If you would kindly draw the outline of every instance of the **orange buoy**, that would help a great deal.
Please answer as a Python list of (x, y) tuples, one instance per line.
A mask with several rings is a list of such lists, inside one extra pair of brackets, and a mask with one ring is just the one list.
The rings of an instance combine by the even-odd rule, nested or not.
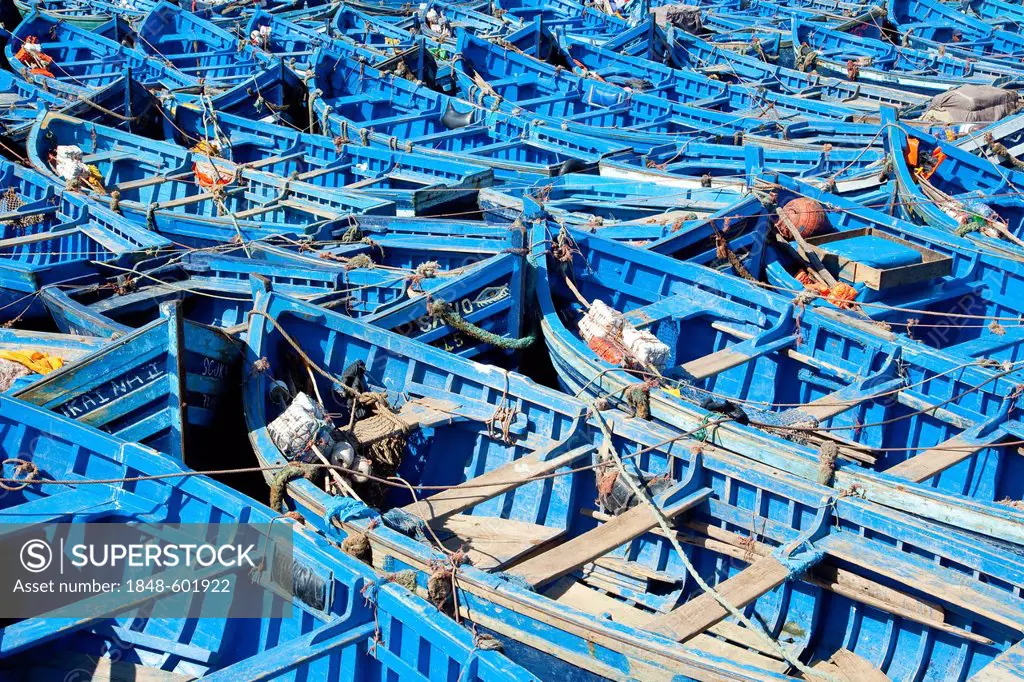
[[(802, 237), (809, 237), (824, 229), (827, 224), (827, 220), (824, 208), (817, 202), (807, 197), (797, 197), (786, 203), (782, 208), (782, 212), (797, 229)], [(786, 238), (792, 238), (786, 225), (781, 220), (777, 227), (781, 235)]]

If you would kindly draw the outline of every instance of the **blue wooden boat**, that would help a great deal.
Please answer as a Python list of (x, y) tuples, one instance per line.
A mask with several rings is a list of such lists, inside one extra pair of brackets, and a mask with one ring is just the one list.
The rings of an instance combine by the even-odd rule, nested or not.
[[(339, 49), (349, 49), (364, 57), (372, 64), (386, 60), (397, 52), (413, 48), (416, 44), (415, 37), (384, 21), (375, 21), (374, 17), (362, 14), (342, 5), (333, 15), (329, 22), (321, 22), (314, 27), (304, 26), (280, 16), (261, 11), (254, 12), (246, 27), (246, 34), (250, 36), (250, 43), (255, 43), (256, 55), (267, 64), (278, 58), (283, 60), (292, 68), (303, 71), (310, 69), (312, 56), (316, 49), (323, 46), (334, 46), (340, 41)], [(431, 82), (433, 75), (414, 70), (420, 80)]]
[(454, 47), (456, 29), (466, 30), (487, 37), (502, 38), (508, 31), (521, 27), (524, 22), (509, 15), (494, 16), (452, 3), (438, 1), (424, 4), (418, 8), (410, 7), (407, 15), (372, 14), (358, 9), (348, 3), (343, 2), (331, 20), (330, 34), (334, 37), (343, 36), (361, 46), (391, 52), (418, 43), (426, 42), (438, 56), (443, 56)]
[(346, 39), (360, 46), (386, 52), (390, 49), (406, 46), (414, 39), (408, 28), (397, 23), (406, 19), (405, 15), (388, 15), (365, 12), (348, 3), (342, 3), (331, 19), (329, 32), (335, 38)]
[(13, 4), (24, 19), (35, 11), (57, 21), (90, 31), (102, 32), (116, 16), (132, 22), (139, 20), (155, 4), (150, 0), (134, 0), (130, 3), (100, 0), (72, 0), (68, 2), (55, 2), (51, 0), (14, 0)]
[[(818, 465), (821, 448), (837, 448), (845, 470), (877, 501), (942, 521), (942, 511), (903, 507), (897, 490), (932, 490), (987, 513), (1005, 513), (993, 502), (1024, 497), (1006, 468), (1017, 463), (1013, 444), (1018, 430), (1006, 384), (1014, 366), (997, 372), (894, 335), (833, 310), (806, 308), (790, 295), (771, 293), (717, 272), (566, 228), (566, 236), (548, 235), (542, 223), (534, 236), (537, 291), (545, 340), (560, 381), (567, 392), (629, 407), (625, 394), (645, 381), (653, 382), (645, 398), (631, 393), (632, 404), (643, 399), (653, 420), (687, 433), (703, 430), (710, 421), (720, 422), (712, 442), (755, 460), (795, 472)], [(622, 343), (594, 351), (575, 329), (586, 310), (581, 301), (600, 300), (634, 325), (658, 335), (671, 354), (659, 371), (629, 370)], [(786, 464), (763, 453), (782, 447)], [(563, 253), (561, 244), (571, 244), (571, 261), (548, 252)], [(567, 278), (580, 294), (579, 300), (566, 283)], [(972, 523), (971, 529), (985, 533), (984, 526)]]
[(1020, 32), (1022, 24), (1024, 24), (1024, 11), (1021, 6), (1004, 0), (970, 0), (966, 4), (968, 8), (980, 18), (991, 25), (1004, 27), (1007, 31)]
[(731, 82), (741, 82), (753, 87), (762, 86), (769, 89), (839, 103), (845, 106), (875, 111), (883, 104), (899, 107), (917, 107), (928, 102), (927, 96), (873, 85), (810, 75), (793, 69), (767, 64), (753, 57), (723, 50), (702, 39), (670, 27), (663, 29), (657, 26), (653, 20), (649, 20), (603, 44), (604, 49), (632, 56), (640, 56), (651, 61), (670, 64), (679, 69), (686, 69)]
[[(797, 296), (806, 289), (819, 296), (813, 304), (847, 310), (851, 317), (880, 320), (897, 332), (910, 334), (915, 340), (953, 355), (990, 363), (1015, 362), (1020, 358), (1021, 327), (1015, 322), (1024, 311), (1017, 302), (1024, 285), (1014, 261), (976, 248), (967, 240), (927, 226), (916, 225), (882, 212), (891, 203), (892, 191), (882, 192), (876, 210), (874, 201), (859, 203), (774, 172), (755, 185), (755, 201), (724, 210), (708, 222), (731, 244), (733, 237), (751, 229), (767, 237), (785, 229), (789, 239), (766, 238), (761, 263), (748, 258), (743, 265), (754, 278), (769, 283), (774, 290)], [(822, 209), (824, 221), (800, 245), (793, 242), (790, 229), (776, 215), (779, 205), (784, 208), (794, 200), (801, 200), (786, 216)], [(714, 238), (704, 242), (708, 251), (699, 262), (729, 269), (728, 260), (712, 252)], [(802, 250), (812, 252), (835, 283), (816, 276), (816, 267)], [(652, 249), (671, 254), (673, 238), (652, 245)], [(837, 296), (837, 288), (845, 290), (845, 297)], [(766, 221), (775, 227), (756, 226)], [(680, 234), (675, 242), (688, 241)]]
[(871, 147), (858, 149), (845, 147), (827, 148), (822, 145), (808, 145), (797, 148), (762, 146), (763, 138), (744, 138), (745, 146), (696, 142), (683, 142), (655, 147), (645, 154), (637, 156), (622, 155), (601, 160), (600, 167), (602, 175), (652, 183), (662, 187), (686, 188), (699, 184), (710, 184), (716, 187), (742, 187), (749, 183), (743, 172), (750, 147), (757, 147), (763, 157), (764, 168), (796, 177), (823, 182), (842, 182), (847, 179), (881, 171), (886, 157), (883, 149)]
[(551, 28), (572, 36), (587, 38), (597, 42), (608, 39), (630, 28), (629, 22), (623, 18), (614, 16), (573, 0), (494, 0), (492, 7), (500, 9), (503, 15), (511, 15), (528, 24), (538, 19)]
[[(899, 332), (912, 332), (916, 340), (956, 356), (990, 363), (1015, 362), (1021, 358), (1021, 327), (1014, 322), (1024, 311), (1017, 302), (1024, 287), (1013, 261), (966, 246), (965, 240), (931, 228), (911, 224), (844, 197), (811, 186), (780, 173), (770, 173), (754, 186), (753, 195), (714, 189), (680, 191), (602, 179), (602, 183), (569, 183), (570, 177), (526, 191), (517, 204), (507, 199), (505, 211), (526, 208), (525, 219), (554, 221), (681, 259), (768, 284), (775, 291), (806, 298), (807, 303), (842, 310), (857, 320), (878, 320)], [(821, 211), (822, 221), (799, 245), (775, 235), (786, 228), (775, 212), (779, 206), (795, 217), (794, 211)], [(831, 279), (818, 276), (807, 250), (817, 257)], [(891, 190), (878, 193), (879, 209), (891, 202)], [(679, 204), (675, 212), (658, 203), (674, 200), (677, 192)], [(784, 209), (797, 198), (807, 207)], [(751, 175), (764, 166), (752, 160)], [(558, 234), (558, 225), (549, 221), (549, 232)], [(618, 215), (622, 221), (606, 219)]]
[[(161, 307), (172, 306), (185, 297), (168, 295), (166, 289), (151, 292), (146, 305), (139, 305), (136, 284), (130, 280), (120, 285), (88, 285), (75, 288), (52, 286), (43, 289), (39, 296), (58, 328), (65, 333), (109, 340), (112, 354), (97, 355), (92, 367), (80, 370), (91, 380), (90, 389), (79, 394), (67, 389), (69, 393), (47, 397), (46, 401), (72, 398), (62, 410), (67, 416), (101, 420), (124, 433), (145, 433), (158, 424), (165, 424), (169, 414), (180, 412), (189, 425), (202, 431), (215, 425), (227, 408), (223, 397), (230, 395), (236, 382), (240, 357), (238, 343), (220, 330), (192, 319), (180, 319), (180, 311)], [(163, 401), (169, 411), (149, 419), (141, 419), (139, 413), (130, 412), (125, 420), (112, 419), (107, 409), (89, 417), (90, 410), (109, 402), (112, 395), (128, 394), (135, 391), (150, 401)], [(183, 455), (180, 429), (177, 438), (162, 441), (161, 451), (174, 454), (180, 460)], [(84, 381), (77, 366), (55, 380), (60, 386)], [(103, 301), (113, 298), (121, 310), (111, 313), (101, 305), (88, 305), (91, 297)], [(149, 362), (158, 351), (168, 362), (159, 375)], [(184, 309), (193, 317), (194, 301), (185, 300)], [(121, 358), (116, 365), (108, 362), (109, 357)], [(148, 347), (160, 348), (148, 353), (140, 352)], [(149, 386), (153, 379), (159, 379), (161, 383)], [(113, 377), (111, 366), (119, 373)]]
[[(10, 32), (4, 49), (8, 64), (25, 80), (31, 79), (47, 83), (62, 83), (93, 90), (105, 86), (122, 77), (127, 67), (135, 79), (147, 86), (156, 85), (169, 89), (187, 88), (198, 86), (198, 78), (169, 67), (132, 48), (130, 36), (124, 38), (127, 45), (98, 33), (84, 29), (67, 22), (59, 21), (48, 15), (35, 12), (28, 16)], [(25, 51), (26, 46), (37, 46), (39, 55), (33, 56), (34, 50)], [(26, 57), (27, 63), (18, 58), (19, 53)]]
[(792, 32), (794, 49), (813, 51), (813, 55), (804, 55), (804, 62), (808, 70), (812, 68), (831, 76), (934, 95), (962, 85), (977, 84), (1001, 87), (1015, 80), (1017, 76), (1012, 70), (986, 66), (982, 63), (910, 48), (900, 47), (877, 40), (832, 30), (815, 22), (802, 21), (794, 17), (792, 21)]
[[(769, 250), (767, 246), (768, 222), (742, 219), (752, 200), (747, 193), (733, 187), (705, 188), (666, 188), (658, 192), (648, 183), (627, 182), (603, 177), (601, 184), (580, 182), (578, 186), (557, 180), (549, 185), (542, 185), (522, 193), (517, 204), (512, 202), (513, 196), (505, 195), (503, 203), (495, 202), (509, 214), (514, 207), (521, 211), (520, 222), (547, 222), (554, 233), (563, 224), (600, 235), (605, 238), (667, 254), (674, 257), (712, 267), (727, 268), (720, 257), (716, 237), (721, 231), (723, 221), (729, 220), (728, 248), (747, 273), (761, 273), (764, 267), (764, 259)], [(634, 213), (635, 217), (628, 220), (605, 220), (602, 214), (622, 215), (609, 207), (614, 203), (621, 205), (625, 214)], [(486, 192), (480, 198), (492, 199), (492, 192)], [(660, 204), (664, 206), (659, 213), (655, 210)]]
[(565, 39), (565, 53), (571, 64), (575, 64), (578, 74), (633, 88), (675, 101), (731, 112), (743, 112), (751, 116), (770, 114), (784, 120), (794, 116), (852, 121), (864, 112), (860, 109), (845, 107), (836, 103), (821, 102), (763, 89), (747, 87), (742, 84), (727, 84), (691, 70), (677, 69), (642, 58), (629, 56), (581, 41)]
[(248, 42), (174, 4), (160, 0), (137, 25), (138, 49), (171, 65), (180, 72), (212, 84), (232, 85), (248, 78), (259, 64), (252, 47)]
[(745, 54), (755, 55), (765, 61), (778, 60), (780, 48), (790, 49), (789, 36), (779, 27), (778, 16), (766, 22), (764, 17), (751, 13), (743, 13), (731, 10), (711, 10), (701, 14), (701, 28), (711, 32), (708, 36), (714, 44), (722, 48)]
[(139, 260), (170, 247), (166, 239), (134, 226), (106, 209), (65, 193), (58, 193), (57, 188), (36, 172), (0, 161), (0, 184), (3, 188), (0, 203), (6, 210), (1, 214), (0, 263), (0, 317), (5, 321), (28, 320), (45, 313), (37, 297), (40, 288), (49, 284), (73, 282), (84, 284), (111, 275)]
[(203, 144), (216, 144), (224, 158), (240, 166), (329, 189), (340, 189), (392, 202), (400, 215), (421, 215), (463, 210), (474, 201), (478, 189), (493, 184), (493, 173), (490, 168), (461, 161), (454, 158), (344, 143), (336, 138), (308, 133), (284, 126), (220, 112), (212, 119), (204, 107), (181, 102), (173, 110), (173, 130), (179, 143), (187, 147)]
[(497, 16), (453, 3), (432, 0), (418, 8), (410, 17), (395, 22), (396, 25), (409, 30), (413, 30), (431, 40), (453, 44), (455, 31), (462, 30), (487, 38), (501, 38), (521, 27), (524, 22), (515, 16), (498, 11)]
[[(134, 0), (130, 3), (117, 0), (75, 0), (63, 9), (52, 9), (57, 4), (50, 1), (39, 2), (35, 0), (28, 2), (18, 0), (14, 3), (25, 17), (35, 7), (40, 8), (40, 12), (82, 28), (102, 34), (106, 34), (111, 22), (118, 18), (130, 26), (137, 25), (156, 4), (153, 0)], [(229, 3), (201, 2), (189, 3), (190, 10), (197, 15), (216, 21), (237, 21), (240, 14), (238, 6)], [(226, 16), (219, 14), (218, 10), (226, 11)]]
[[(522, 324), (523, 252), (521, 232), (475, 225), (472, 232), (460, 233), (462, 224), (450, 229), (441, 225), (381, 228), (353, 224), (353, 235), (366, 236), (373, 244), (360, 243), (361, 236), (338, 246), (296, 253), (287, 248), (253, 244), (247, 257), (239, 248), (219, 254), (195, 254), (182, 259), (180, 264), (143, 272), (139, 279), (155, 284), (138, 286), (136, 291), (118, 295), (105, 287), (47, 288), (42, 297), (60, 329), (107, 336), (126, 334), (140, 322), (155, 318), (163, 301), (182, 300), (187, 307), (189, 320), (236, 333), (243, 333), (250, 304), (248, 276), (257, 275), (293, 295), (468, 357), (483, 353), (500, 360), (506, 353), (501, 346), (517, 349)], [(425, 247), (423, 238), (430, 237), (433, 244)]]
[[(307, 90), (299, 73), (285, 64), (282, 59), (276, 62), (251, 74), (249, 78), (208, 98), (180, 96), (175, 98), (175, 102), (188, 101), (198, 106), (246, 117), (251, 119), (277, 123), (283, 126), (307, 130), (311, 124), (307, 102)], [(175, 133), (172, 125), (167, 135), (172, 137)]]
[(910, 129), (898, 123), (893, 112), (884, 112), (885, 136), (899, 198), (898, 207), (902, 214), (948, 232), (968, 237), (977, 247), (1000, 253), (1020, 261), (1024, 252), (1024, 202), (1015, 188), (1024, 183), (1024, 176), (1019, 171), (1000, 167), (987, 160), (921, 131)]
[(528, 122), (504, 112), (486, 110), (363, 65), (343, 53), (322, 48), (314, 58), (315, 67), (308, 86), (321, 94), (313, 100), (313, 110), (324, 134), (407, 150), (428, 149), (433, 153), (457, 156), (467, 162), (489, 166), (494, 169), (496, 180), (509, 181), (593, 170), (603, 156), (629, 151), (621, 142), (583, 136), (540, 121)]
[[(153, 600), (146, 600), (108, 617), (31, 619), (5, 623), (0, 650), (0, 676), (59, 681), (70, 675), (114, 679), (210, 680), (331, 679), (359, 682), (463, 679), (467, 682), (508, 682), (537, 679), (496, 651), (476, 646), (474, 635), (440, 613), (434, 606), (333, 549), (327, 540), (226, 486), (191, 471), (145, 447), (123, 441), (30, 404), (6, 396), (0, 397), (6, 456), (20, 458), (4, 464), (4, 475), (17, 478), (16, 465), (29, 461), (37, 472), (33, 482), (3, 497), (0, 518), (5, 525), (53, 521), (101, 523), (203, 523), (294, 524), (292, 554), (275, 556), (274, 570), (256, 574), (266, 590), (268, 614), (290, 604), (290, 615), (280, 618), (152, 618)], [(86, 484), (91, 480), (141, 477), (156, 477), (141, 483)], [(10, 525), (4, 534), (17, 534), (23, 526)]]
[[(614, 177), (569, 174), (520, 188), (504, 187), (482, 190), (478, 199), (485, 221), (496, 224), (511, 225), (522, 217), (530, 220), (531, 215), (524, 215), (525, 205), (533, 201), (542, 203), (545, 211), (554, 220), (622, 239), (659, 238), (673, 230), (680, 230), (685, 222), (700, 220), (732, 206), (745, 198), (739, 187), (695, 188), (684, 189), (660, 186), (645, 182), (629, 181)], [(614, 229), (629, 224), (630, 229)]]
[(38, 118), (28, 136), (26, 147), (33, 167), (60, 184), (68, 183), (67, 175), (79, 173), (80, 166), (73, 163), (59, 164), (60, 154), (81, 153), (80, 164), (95, 167), (95, 186), (72, 179), (72, 188), (112, 207), (130, 220), (191, 247), (225, 243), (239, 238), (245, 242), (281, 235), (317, 237), (357, 213), (395, 213), (393, 202), (317, 186), (237, 166), (216, 156), (216, 152), (202, 145), (190, 150), (171, 143), (152, 140), (56, 114), (43, 114)]
[[(274, 371), (248, 375), (244, 392), (250, 436), (262, 463), (286, 464), (269, 427), (295, 395), (314, 392), (311, 384), (279, 382), (293, 352), (292, 338), (323, 373), (314, 378), (323, 394), (355, 365), (367, 382), (342, 401), (341, 422), (362, 395), (385, 395), (403, 431), (390, 430), (401, 456), (396, 470), (410, 485), (429, 486), (412, 497), (404, 486), (379, 490), (352, 477), (352, 490), (388, 513), (382, 516), (350, 500), (332, 497), (311, 480), (289, 482), (287, 504), (327, 531), (342, 527), (352, 538), (368, 538), (372, 562), (411, 568), (436, 585), (439, 565), (458, 576), (458, 604), (467, 618), (522, 643), (520, 659), (553, 678), (571, 674), (565, 663), (610, 678), (641, 674), (644, 679), (784, 679), (792, 661), (810, 666), (810, 676), (860, 671), (860, 679), (923, 679), (936, 669), (966, 678), (1006, 653), (997, 665), (1019, 651), (1021, 602), (1015, 587), (1024, 578), (1016, 550), (841, 493), (849, 478), (831, 488), (759, 466), (707, 442), (681, 440), (680, 433), (609, 409), (589, 412), (585, 404), (513, 374), (458, 360), (330, 313), (311, 321), (316, 308), (284, 296), (259, 291), (249, 333), (250, 359), (267, 358)], [(373, 452), (380, 414), (356, 418), (351, 428), (359, 452)], [(904, 485), (901, 499), (918, 498), (922, 508), (959, 515), (965, 507), (937, 502), (943, 495)], [(744, 627), (693, 581), (696, 573), (754, 622)], [(922, 600), (939, 610), (928, 613), (906, 607)], [(639, 496), (662, 510), (662, 524)], [(952, 581), (965, 592), (933, 588)], [(449, 547), (462, 549), (453, 567)], [(926, 650), (898, 642), (929, 642)], [(644, 492), (633, 495), (630, 480)]]
[(241, 6), (236, 3), (226, 3), (215, 0), (203, 0), (189, 5), (188, 10), (202, 19), (227, 30), (237, 32), (240, 25), (244, 26), (247, 19), (254, 13), (268, 13), (295, 21), (317, 22), (328, 18), (336, 3), (319, 0), (263, 0), (255, 7)]
[[(119, 337), (156, 318), (165, 301), (183, 301), (189, 321), (218, 328), (233, 334), (243, 333), (251, 302), (248, 278), (257, 275), (290, 294), (468, 357), (484, 354), (498, 361), (531, 343), (522, 330), (524, 251), (521, 231), (424, 220), (377, 225), (363, 225), (355, 221), (331, 244), (316, 248), (251, 243), (246, 251), (238, 246), (216, 252), (197, 252), (176, 258), (175, 263), (136, 271), (129, 291), (119, 291), (110, 286), (48, 287), (41, 296), (62, 331)], [(223, 363), (228, 346), (209, 356), (214, 367)]]
[(668, 101), (655, 95), (633, 92), (614, 85), (580, 77), (517, 52), (507, 50), (467, 33), (459, 33), (458, 51), (462, 58), (457, 61), (459, 89), (466, 99), (511, 112), (525, 110), (579, 134), (619, 140), (639, 151), (645, 151), (656, 144), (673, 142), (682, 136), (704, 139), (732, 138), (736, 134), (759, 131), (771, 137), (779, 128), (770, 120)]
[(62, 85), (56, 88), (16, 78), (7, 72), (0, 72), (0, 130), (5, 137), (16, 142), (23, 142), (40, 110), (44, 108), (149, 136), (157, 135), (163, 125), (157, 98), (132, 77), (128, 69), (123, 76), (96, 90)]
[(980, 19), (976, 19), (936, 0), (893, 0), (888, 5), (888, 18), (902, 32), (941, 44), (951, 44), (959, 50), (968, 50), (984, 56), (997, 58), (1018, 57), (1024, 54), (1024, 35), (994, 28)]
[(185, 419), (196, 426), (209, 427), (213, 424), (214, 411), (210, 408), (227, 383), (209, 377), (190, 391), (186, 384), (186, 349), (184, 319), (178, 306), (168, 305), (162, 310), (163, 318), (115, 340), (80, 362), (69, 365), (14, 393), (15, 397), (58, 413), (107, 432), (122, 440), (144, 444), (181, 462), (185, 460)]

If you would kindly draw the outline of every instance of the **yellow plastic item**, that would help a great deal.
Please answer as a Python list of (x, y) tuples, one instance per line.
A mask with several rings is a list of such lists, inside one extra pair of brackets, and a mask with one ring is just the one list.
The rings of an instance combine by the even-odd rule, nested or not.
[(51, 355), (38, 351), (22, 351), (0, 350), (0, 358), (6, 359), (15, 362), (24, 366), (39, 374), (48, 374), (63, 367), (64, 363), (63, 359), (57, 356)]

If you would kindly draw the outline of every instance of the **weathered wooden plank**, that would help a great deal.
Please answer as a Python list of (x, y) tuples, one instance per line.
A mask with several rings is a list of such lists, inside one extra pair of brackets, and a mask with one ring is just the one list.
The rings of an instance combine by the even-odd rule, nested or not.
[(733, 346), (716, 351), (710, 354), (683, 364), (682, 369), (696, 379), (703, 379), (717, 374), (755, 359), (759, 357), (784, 348), (794, 344), (796, 337), (792, 334), (773, 341), (768, 341), (756, 346), (751, 340), (738, 343)]
[(278, 202), (279, 205), (308, 213), (320, 218), (330, 220), (339, 218), (343, 215), (336, 211), (330, 210), (325, 207), (295, 199), (283, 199)]
[[(756, 560), (739, 574), (718, 585), (714, 590), (729, 603), (740, 609), (782, 583), (789, 577), (789, 569), (771, 555)], [(709, 593), (704, 593), (669, 613), (656, 619), (651, 625), (651, 630), (680, 641), (685, 641), (728, 617), (730, 613)]]
[[(582, 534), (550, 550), (525, 561), (508, 571), (521, 577), (534, 586), (540, 586), (557, 579), (604, 555), (613, 549), (653, 529), (658, 523), (657, 517), (648, 506), (641, 504), (631, 509), (590, 531)], [(713, 492), (708, 488), (703, 488), (664, 508), (664, 515), (671, 518), (706, 500)]]
[[(942, 607), (932, 602), (882, 584), (849, 570), (826, 564), (820, 564), (803, 577), (806, 581), (852, 600), (891, 614), (982, 644), (991, 644), (991, 640), (983, 636), (946, 623), (945, 612)], [(749, 561), (754, 557), (768, 556), (772, 550), (769, 546), (707, 524), (696, 522), (687, 525), (705, 535), (692, 536), (680, 532), (677, 539), (686, 543), (708, 548), (744, 561)], [(716, 628), (726, 624), (720, 623)]]
[(181, 173), (179, 172), (164, 176), (153, 176), (137, 180), (123, 182), (114, 186), (111, 190), (125, 191), (138, 189), (171, 181), (190, 180), (194, 178), (194, 173), (190, 172)]
[(843, 648), (835, 652), (829, 661), (821, 661), (814, 665), (814, 669), (830, 674), (841, 682), (891, 682), (890, 678), (864, 658), (847, 649)]
[(862, 403), (873, 400), (878, 396), (890, 392), (898, 385), (903, 383), (903, 379), (895, 379), (890, 382), (886, 382), (867, 390), (852, 390), (853, 387), (844, 388), (816, 399), (797, 409), (801, 413), (809, 415), (819, 421), (823, 421), (853, 408)]
[(510, 519), (454, 514), (432, 525), (443, 545), (453, 550), (464, 549), (471, 564), (482, 570), (497, 569), (548, 545), (565, 533), (565, 529), (541, 525)]
[[(847, 537), (852, 534), (839, 533), (830, 536), (827, 553), (869, 571), (877, 571), (879, 566), (886, 566), (886, 577), (921, 593), (949, 603), (980, 617), (998, 622), (1018, 632), (1024, 632), (1024, 607), (997, 588), (978, 583), (964, 583), (960, 578), (960, 573), (938, 565), (923, 565), (923, 561), (911, 556), (898, 556), (882, 544), (859, 536)], [(949, 585), (957, 585), (956, 589), (949, 589)]]
[(989, 447), (1002, 435), (997, 433), (996, 438), (979, 442), (969, 442), (961, 435), (956, 436), (895, 465), (886, 470), (886, 473), (916, 482), (927, 480), (985, 448)]
[(74, 679), (79, 677), (96, 682), (185, 682), (196, 678), (189, 675), (170, 672), (124, 661), (82, 654), (65, 653), (56, 657), (41, 657), (31, 664), (16, 671), (5, 671), (0, 668), (0, 677), (7, 680), (28, 682), (32, 680), (53, 679)]
[(522, 485), (535, 476), (547, 474), (589, 455), (595, 449), (591, 443), (545, 460), (546, 451), (536, 451), (485, 473), (457, 486), (406, 506), (406, 511), (430, 522), (458, 513)]
[[(604, 613), (609, 614), (614, 622), (645, 630), (652, 620), (651, 614), (579, 583), (570, 577), (565, 577), (553, 583), (544, 592), (545, 596), (560, 604), (597, 616)], [(747, 647), (757, 649), (750, 644), (753, 638), (731, 638), (727, 641), (706, 635), (699, 635), (686, 644), (689, 648), (781, 674), (789, 670), (789, 664), (758, 650), (751, 651)]]

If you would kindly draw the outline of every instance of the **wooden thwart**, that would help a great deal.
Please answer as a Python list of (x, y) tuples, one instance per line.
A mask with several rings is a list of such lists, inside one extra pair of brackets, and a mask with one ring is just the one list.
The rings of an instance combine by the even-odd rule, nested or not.
[[(738, 608), (742, 608), (784, 582), (790, 575), (789, 568), (772, 556), (766, 556), (756, 560), (742, 572), (715, 587), (716, 592), (729, 603)], [(729, 613), (710, 593), (704, 593), (652, 622), (650, 629), (655, 633), (664, 635), (679, 641), (685, 641), (728, 617)]]
[[(67, 653), (54, 657), (41, 657), (26, 667), (21, 667), (16, 671), (7, 672), (0, 667), (0, 676), (4, 679), (22, 679), (26, 680), (47, 679), (72, 679), (84, 673), (84, 678), (96, 682), (186, 682), (197, 678), (190, 675), (170, 672), (125, 661), (115, 661), (109, 658), (80, 654)], [(9, 673), (14, 677), (6, 677)]]
[(549, 473), (589, 455), (595, 450), (593, 444), (587, 444), (545, 460), (547, 452), (540, 450), (485, 473), (462, 484), (406, 506), (404, 510), (421, 518), (429, 523), (463, 511), (524, 484), (533, 477)]
[[(804, 580), (839, 595), (888, 613), (980, 644), (989, 645), (993, 641), (983, 636), (946, 623), (944, 609), (937, 604), (862, 576), (850, 570), (827, 564), (820, 564), (804, 576)], [(686, 526), (697, 534), (682, 531), (676, 534), (677, 539), (687, 544), (705, 548), (744, 561), (770, 555), (772, 548), (766, 544), (744, 538), (737, 534), (703, 522), (687, 522)], [(760, 640), (743, 627), (724, 621), (710, 628), (710, 632), (748, 646)], [(745, 632), (747, 641), (735, 638), (736, 632)], [(589, 512), (592, 517), (600, 519), (608, 517), (597, 512)], [(654, 528), (653, 534), (663, 535), (661, 528)], [(731, 635), (724, 634), (723, 630), (729, 630)], [(773, 652), (762, 651), (769, 655)]]
[[(597, 616), (603, 613), (609, 614), (614, 622), (645, 630), (652, 619), (650, 613), (581, 584), (570, 577), (565, 577), (551, 584), (544, 592), (545, 596), (560, 604)], [(727, 641), (708, 635), (699, 635), (688, 643), (689, 648), (780, 674), (786, 673), (790, 665), (757, 647), (753, 637), (744, 635), (729, 637), (721, 632), (713, 631), (715, 635), (723, 636)]]
[(464, 550), (471, 564), (482, 571), (495, 570), (552, 543), (565, 533), (565, 529), (540, 525), (512, 519), (455, 514), (432, 524), (439, 539), (444, 546), (453, 551)]
[[(525, 561), (509, 570), (513, 574), (518, 575), (534, 586), (541, 586), (568, 574), (633, 539), (648, 532), (657, 526), (658, 518), (648, 506), (641, 504), (617, 516), (597, 527), (545, 552)], [(705, 501), (712, 493), (711, 488), (703, 488), (662, 509), (666, 517), (671, 518)]]
[(958, 435), (928, 450), (923, 451), (908, 459), (887, 469), (886, 473), (916, 482), (924, 481), (967, 458), (981, 450), (992, 445), (992, 441), (971, 443), (967, 442), (962, 436)]
[(722, 349), (702, 357), (683, 364), (682, 368), (695, 379), (699, 380), (710, 377), (753, 360), (759, 357), (785, 348), (794, 344), (796, 340), (795, 335), (786, 335), (776, 340), (764, 342), (757, 346), (749, 341), (740, 342), (731, 347)]
[(889, 382), (882, 383), (870, 389), (858, 391), (842, 389), (813, 400), (797, 409), (801, 413), (806, 414), (821, 422), (851, 409), (862, 403), (873, 400), (881, 395), (891, 392), (903, 383), (903, 379), (895, 379)]
[(892, 682), (888, 676), (861, 656), (847, 649), (843, 648), (835, 652), (829, 661), (821, 661), (812, 666), (816, 670), (830, 674), (841, 682)]

